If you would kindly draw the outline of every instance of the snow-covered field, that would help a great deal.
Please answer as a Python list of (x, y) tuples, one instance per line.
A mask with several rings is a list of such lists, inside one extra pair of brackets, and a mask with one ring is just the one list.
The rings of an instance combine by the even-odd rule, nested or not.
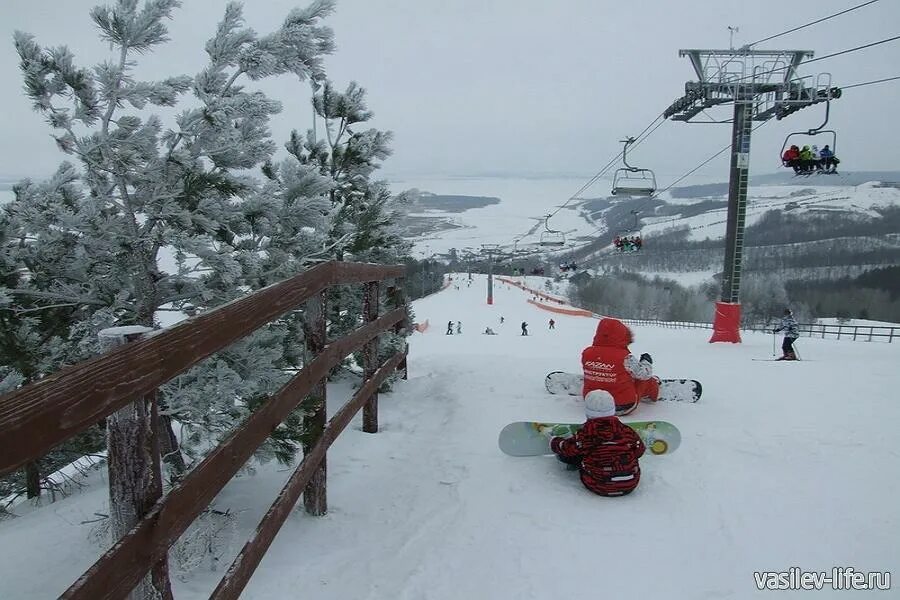
[[(521, 237), (516, 249), (546, 249), (538, 246), (543, 225), (540, 221), (541, 217), (556, 210), (586, 184), (588, 179), (433, 178), (412, 180), (399, 179), (391, 183), (395, 191), (416, 188), (433, 193), (499, 197), (501, 203), (459, 213), (429, 212), (428, 216), (451, 219), (460, 228), (428, 234), (415, 241), (417, 252), (426, 255), (445, 253), (452, 248), (479, 250), (482, 244), (499, 244), (507, 250), (514, 249), (513, 241)], [(809, 211), (851, 210), (865, 216), (876, 216), (872, 208), (900, 203), (900, 190), (888, 187), (880, 188), (871, 183), (856, 186), (837, 185), (838, 181), (815, 178), (795, 186), (777, 185), (757, 185), (749, 187), (746, 225), (756, 223), (768, 210), (788, 210), (796, 214)], [(667, 228), (689, 226), (691, 240), (716, 239), (724, 237), (727, 209), (721, 208), (690, 217), (642, 215), (641, 233), (646, 239)], [(588, 241), (606, 228), (604, 222), (592, 223), (583, 217), (580, 210), (581, 201), (577, 198), (554, 216), (549, 223), (550, 228), (565, 232), (569, 250)], [(580, 194), (578, 198), (608, 197), (611, 182), (602, 178)], [(688, 205), (711, 199), (726, 200), (727, 194), (708, 198), (672, 198), (670, 192), (663, 192), (659, 199), (673, 205)]]
[[(417, 251), (429, 254), (447, 253), (452, 247), (461, 250), (465, 248), (480, 249), (481, 244), (496, 244), (513, 249), (513, 240), (524, 235), (517, 249), (537, 249), (541, 231), (545, 231), (542, 217), (554, 211), (572, 197), (588, 180), (575, 178), (541, 179), (475, 177), (461, 178), (434, 178), (400, 179), (391, 182), (395, 191), (414, 188), (438, 194), (498, 197), (501, 203), (459, 213), (430, 212), (429, 216), (449, 218), (461, 228), (433, 233), (416, 240)], [(563, 232), (570, 238), (594, 234), (597, 228), (582, 217), (577, 209), (579, 202), (574, 201), (550, 220), (549, 228)], [(609, 193), (610, 182), (602, 179), (580, 195), (585, 198), (605, 196)]]
[[(682, 429), (682, 446), (671, 456), (642, 458), (643, 481), (632, 495), (621, 498), (596, 497), (551, 457), (512, 458), (497, 450), (497, 433), (508, 421), (533, 419), (571, 421), (584, 419), (578, 400), (548, 395), (543, 387), (543, 374), (554, 369), (577, 370), (581, 349), (592, 339), (595, 319), (546, 313), (526, 302), (527, 294), (512, 286), (494, 285), (495, 305), (487, 306), (484, 276), (476, 276), (471, 286), (452, 287), (415, 303), (416, 321), (432, 323), (427, 332), (412, 336), (408, 380), (380, 398), (382, 432), (362, 434), (358, 417), (329, 452), (329, 515), (314, 519), (297, 510), (284, 527), (242, 597), (253, 599), (538, 599), (563, 597), (701, 599), (770, 597), (756, 589), (753, 572), (802, 568), (813, 572), (851, 566), (862, 571), (898, 570), (900, 551), (900, 451), (897, 439), (900, 344), (803, 339), (797, 344), (806, 361), (794, 363), (753, 361), (772, 357), (772, 335), (746, 333), (742, 344), (708, 344), (709, 331), (636, 328), (635, 352), (651, 352), (659, 376), (698, 378), (705, 384), (701, 403), (642, 405), (630, 419), (667, 419)], [(87, 542), (95, 512), (105, 512), (106, 495), (99, 473), (86, 491), (0, 524), (0, 598), (53, 598), (94, 561), (101, 550)], [(174, 581), (176, 598), (205, 598), (289, 474), (285, 469), (265, 464), (252, 476), (237, 477), (219, 497), (215, 506), (237, 513), (238, 538), (215, 572), (205, 569)], [(829, 590), (814, 597), (893, 597), (890, 592), (868, 594)], [(348, 384), (335, 384), (329, 392), (333, 409), (348, 395)], [(449, 320), (462, 321), (463, 335), (443, 335)], [(522, 320), (529, 322), (530, 337), (518, 335)], [(479, 335), (487, 325), (501, 332), (498, 336)], [(543, 279), (528, 278), (533, 287), (543, 289)], [(551, 315), (557, 330), (546, 329)]]
[[(900, 202), (900, 190), (893, 188), (879, 188), (870, 183), (858, 186), (756, 186), (749, 189), (745, 224), (749, 226), (757, 222), (768, 210), (788, 210), (795, 214), (812, 211), (824, 212), (851, 209), (862, 215), (873, 217), (879, 216), (871, 209)], [(724, 237), (728, 209), (722, 208), (691, 217), (673, 219), (669, 218), (643, 226), (642, 233), (645, 237), (673, 226), (689, 226), (691, 240), (716, 239)], [(685, 203), (682, 198), (677, 203)]]

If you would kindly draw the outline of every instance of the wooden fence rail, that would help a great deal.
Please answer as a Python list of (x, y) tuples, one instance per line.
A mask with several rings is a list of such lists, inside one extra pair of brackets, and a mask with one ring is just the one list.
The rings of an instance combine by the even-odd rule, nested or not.
[[(891, 344), (894, 339), (900, 339), (900, 327), (886, 326), (868, 326), (835, 324), (801, 323), (797, 326), (802, 337), (820, 337), (824, 339), (847, 339), (857, 341), (883, 341)], [(713, 323), (702, 322), (668, 321), (649, 319), (621, 319), (628, 324), (650, 325), (667, 328), (688, 328), (713, 329)], [(749, 331), (771, 332), (775, 322), (767, 323), (753, 323), (740, 325), (742, 330)]]
[[(164, 563), (168, 550), (277, 427), (303, 400), (321, 393), (316, 411), (322, 427), (284, 488), (213, 594), (217, 598), (235, 598), (243, 589), (302, 492), (317, 491), (314, 479), (321, 475), (321, 494), (307, 511), (324, 514), (324, 463), (327, 449), (361, 407), (367, 406), (365, 431), (377, 431), (377, 389), (397, 367), (405, 369), (405, 352), (399, 352), (376, 365), (377, 336), (406, 327), (406, 307), (397, 287), (388, 287), (388, 297), (393, 309), (378, 317), (378, 281), (403, 278), (405, 267), (330, 262), (321, 265), (149, 337), (119, 347), (106, 354), (68, 368), (0, 398), (0, 474), (14, 470), (137, 399), (154, 394), (159, 386), (276, 318), (303, 307), (305, 301), (315, 321), (307, 333), (316, 355), (283, 387), (224, 440), (173, 489), (151, 506), (138, 522), (62, 595), (66, 598), (126, 598), (153, 566)], [(364, 283), (366, 291), (364, 325), (344, 337), (328, 342), (324, 338), (324, 291), (332, 285)], [(324, 427), (324, 382), (328, 372), (351, 353), (365, 349), (365, 384)]]

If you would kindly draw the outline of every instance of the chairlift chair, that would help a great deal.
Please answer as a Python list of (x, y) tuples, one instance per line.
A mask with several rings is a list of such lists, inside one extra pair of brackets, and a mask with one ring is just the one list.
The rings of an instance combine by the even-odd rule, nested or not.
[[(826, 108), (825, 119), (819, 127), (799, 132), (792, 132), (787, 135), (784, 141), (779, 157), (779, 161), (785, 166), (790, 166), (784, 163), (783, 157), (787, 149), (792, 145), (796, 145), (801, 148), (805, 145), (813, 145), (800, 143), (794, 144), (791, 143), (792, 138), (803, 137), (813, 137), (819, 135), (830, 135), (831, 143), (819, 145), (821, 150), (827, 144), (835, 157), (837, 156), (836, 147), (837, 135), (835, 130), (823, 129), (828, 122), (830, 109), (830, 101), (826, 101)], [(811, 173), (833, 174), (837, 171), (821, 171), (817, 169)], [(797, 173), (797, 175), (805, 174), (807, 173)]]
[(636, 140), (629, 136), (626, 140), (621, 140), (624, 144), (622, 159), (625, 166), (617, 169), (614, 175), (613, 185), (611, 195), (640, 196), (651, 196), (656, 192), (657, 186), (654, 172), (649, 169), (634, 167), (627, 163), (627, 148)]
[(545, 232), (541, 232), (539, 244), (541, 246), (548, 247), (561, 247), (566, 245), (566, 241), (564, 232), (550, 229), (548, 225), (548, 221), (551, 215), (549, 213), (544, 219)]
[(549, 230), (541, 233), (539, 244), (542, 246), (561, 247), (566, 245), (565, 234), (560, 231)]

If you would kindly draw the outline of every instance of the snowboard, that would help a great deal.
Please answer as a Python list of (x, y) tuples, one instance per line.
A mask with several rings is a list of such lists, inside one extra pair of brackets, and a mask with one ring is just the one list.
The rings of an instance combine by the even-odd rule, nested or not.
[[(546, 423), (521, 421), (508, 424), (500, 432), (498, 442), (501, 451), (512, 456), (535, 456), (552, 454), (549, 445), (550, 437), (569, 437), (582, 428), (583, 423), (568, 424), (564, 423)], [(637, 432), (647, 449), (647, 454), (657, 455), (670, 454), (678, 448), (681, 441), (680, 431), (673, 424), (663, 421), (641, 421), (624, 423)]]
[[(697, 402), (702, 394), (702, 386), (700, 382), (692, 379), (660, 379), (659, 401)], [(545, 386), (548, 392), (555, 395), (562, 395), (581, 396), (584, 377), (580, 374), (555, 371), (548, 374), (545, 378)]]

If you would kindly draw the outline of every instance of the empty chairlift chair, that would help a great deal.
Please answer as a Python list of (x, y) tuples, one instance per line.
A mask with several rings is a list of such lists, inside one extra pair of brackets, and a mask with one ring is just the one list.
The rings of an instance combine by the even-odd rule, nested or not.
[(613, 185), (611, 195), (628, 196), (652, 196), (657, 190), (655, 175), (652, 170), (634, 167), (627, 163), (627, 148), (636, 140), (630, 137), (625, 140), (621, 140), (624, 144), (622, 161), (625, 166), (617, 169), (614, 175)]
[(550, 229), (548, 225), (548, 220), (550, 216), (548, 214), (544, 221), (545, 231), (541, 233), (540, 238), (539, 245), (545, 247), (561, 247), (566, 245), (566, 241), (564, 232)]
[(566, 245), (565, 235), (563, 232), (555, 231), (550, 231), (542, 232), (541, 235), (539, 245), (544, 246), (561, 247)]

